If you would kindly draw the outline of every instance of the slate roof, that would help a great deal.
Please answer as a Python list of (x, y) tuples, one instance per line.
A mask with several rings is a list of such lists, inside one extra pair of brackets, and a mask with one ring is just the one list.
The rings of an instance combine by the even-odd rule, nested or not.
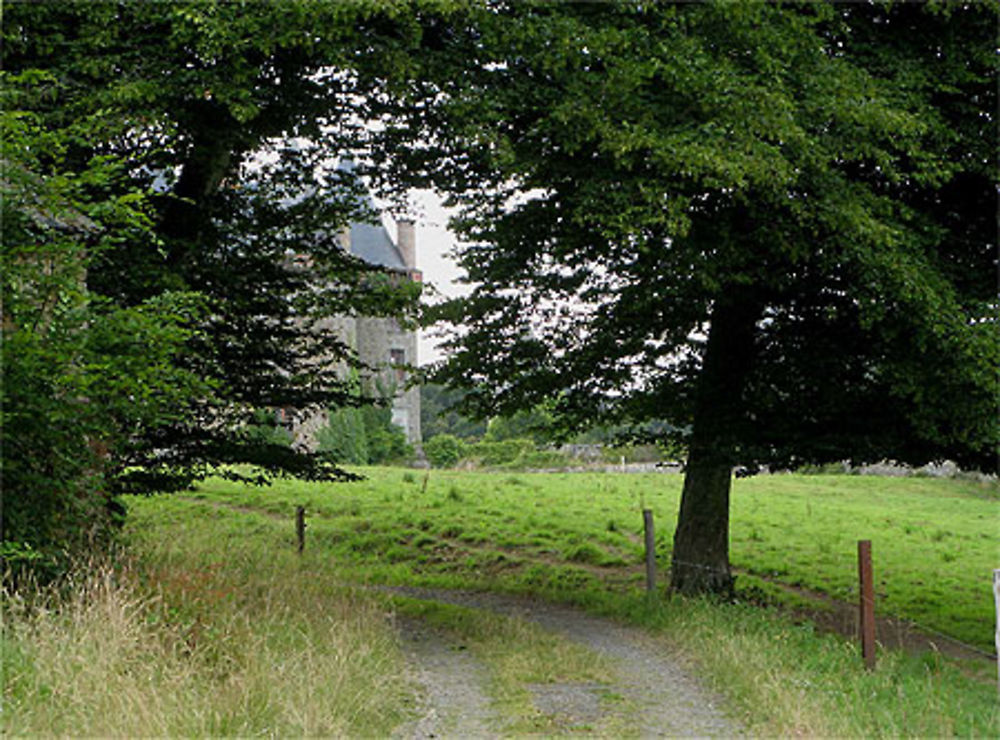
[(381, 223), (377, 225), (360, 222), (353, 222), (350, 227), (350, 250), (352, 254), (371, 264), (398, 270), (406, 270), (407, 268), (399, 250), (391, 238), (387, 230)]
[[(352, 222), (350, 226), (350, 250), (352, 254), (373, 265), (404, 271), (408, 269), (397, 246), (393, 241), (384, 225), (380, 221), (376, 224), (361, 222)], [(352, 159), (348, 157), (342, 160), (337, 167), (341, 171), (351, 173), (355, 167)], [(370, 193), (365, 193), (363, 207), (374, 214), (379, 212), (375, 205)]]

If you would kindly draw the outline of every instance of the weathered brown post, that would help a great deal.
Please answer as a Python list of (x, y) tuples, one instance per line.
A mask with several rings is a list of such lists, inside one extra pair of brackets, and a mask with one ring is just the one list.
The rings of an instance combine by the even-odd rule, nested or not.
[(860, 628), (863, 659), (868, 670), (874, 670), (876, 661), (875, 648), (874, 591), (871, 548), (871, 540), (859, 540), (858, 545), (858, 560), (860, 584)]
[(299, 554), (302, 554), (304, 550), (305, 540), (305, 510), (303, 506), (296, 506), (296, 521), (297, 549)]
[(643, 516), (644, 522), (645, 544), (646, 584), (646, 589), (648, 594), (654, 593), (656, 588), (656, 576), (655, 543), (653, 512), (649, 509), (643, 509)]

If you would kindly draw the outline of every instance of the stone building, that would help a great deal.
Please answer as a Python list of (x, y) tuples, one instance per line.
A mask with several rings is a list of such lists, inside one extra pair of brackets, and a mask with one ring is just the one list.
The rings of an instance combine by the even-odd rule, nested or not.
[[(420, 417), (420, 391), (418, 386), (407, 388), (408, 375), (405, 366), (417, 366), (417, 330), (403, 327), (393, 318), (343, 316), (326, 322), (329, 330), (337, 333), (344, 342), (356, 351), (362, 367), (374, 368), (361, 373), (361, 381), (367, 392), (392, 396), (391, 414), (392, 422), (403, 430), (409, 443), (419, 446), (421, 440)], [(416, 265), (415, 223), (411, 220), (401, 219), (396, 222), (397, 238), (393, 239), (384, 224), (354, 222), (339, 235), (342, 246), (354, 256), (410, 280), (421, 281), (422, 276)], [(314, 448), (314, 433), (327, 423), (326, 413), (301, 420), (292, 430), (295, 443)], [(367, 205), (374, 211), (371, 201)]]
[[(413, 445), (421, 442), (420, 415), (420, 392), (417, 386), (406, 388), (408, 378), (404, 366), (416, 366), (418, 341), (415, 329), (401, 327), (394, 318), (357, 317), (349, 320), (354, 322), (353, 332), (354, 346), (363, 365), (376, 368), (376, 374), (362, 379), (372, 387), (384, 389), (393, 394), (392, 408), (392, 422), (404, 430), (408, 441)], [(345, 247), (350, 253), (371, 264), (376, 265), (418, 282), (423, 278), (416, 266), (415, 224), (412, 220), (402, 219), (396, 222), (397, 238), (393, 240), (383, 224), (353, 223), (342, 236)]]

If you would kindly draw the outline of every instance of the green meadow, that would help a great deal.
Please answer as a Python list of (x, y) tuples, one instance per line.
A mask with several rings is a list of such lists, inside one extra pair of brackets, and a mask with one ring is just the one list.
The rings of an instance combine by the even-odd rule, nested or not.
[[(644, 582), (641, 510), (654, 511), (659, 563), (665, 581), (682, 477), (668, 474), (569, 473), (423, 472), (373, 468), (364, 470), (365, 481), (334, 486), (281, 481), (269, 488), (248, 488), (216, 480), (201, 485), (189, 498), (226, 506), (237, 506), (287, 520), (289, 537), (295, 505), (307, 508), (309, 547), (327, 551), (365, 578), (383, 582), (487, 588), (536, 593), (585, 605), (607, 592), (640, 588)], [(929, 478), (832, 475), (771, 475), (733, 481), (731, 559), (740, 574), (737, 584), (778, 602), (795, 598), (780, 586), (792, 586), (852, 603), (857, 599), (856, 540), (873, 541), (878, 613), (912, 621), (989, 651), (993, 644), (992, 568), (1000, 567), (1000, 498), (995, 484)]]

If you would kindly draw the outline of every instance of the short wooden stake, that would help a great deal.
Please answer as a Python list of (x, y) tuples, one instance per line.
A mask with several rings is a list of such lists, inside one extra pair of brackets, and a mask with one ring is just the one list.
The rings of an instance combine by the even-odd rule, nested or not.
[(656, 571), (655, 548), (655, 540), (653, 514), (650, 509), (643, 509), (643, 516), (644, 522), (645, 544), (646, 584), (646, 589), (648, 594), (654, 593), (656, 588)]
[(425, 474), (422, 486), (421, 493), (425, 494), (427, 490), (429, 479), (430, 472), (428, 469)]
[(302, 554), (304, 550), (305, 540), (305, 510), (303, 506), (296, 506), (296, 524), (297, 546), (298, 553)]
[(867, 670), (874, 670), (876, 661), (875, 647), (874, 590), (872, 563), (871, 540), (860, 540), (858, 544), (858, 559), (860, 586), (860, 625), (862, 653)]
[(993, 570), (993, 585), (996, 613), (996, 621), (995, 644), (997, 652), (998, 682), (998, 692), (1000, 692), (1000, 569)]

